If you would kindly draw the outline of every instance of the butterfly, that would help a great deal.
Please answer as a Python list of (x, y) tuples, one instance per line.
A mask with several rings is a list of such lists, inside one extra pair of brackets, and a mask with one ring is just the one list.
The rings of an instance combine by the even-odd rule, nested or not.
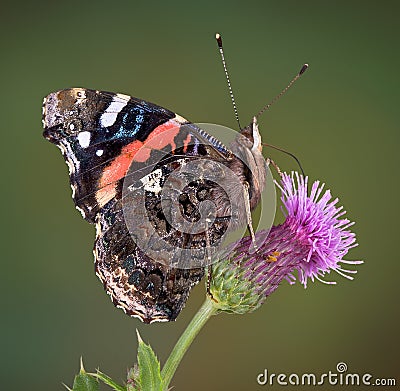
[[(205, 265), (220, 245), (225, 234), (237, 227), (251, 224), (251, 211), (258, 205), (265, 182), (267, 168), (262, 152), (261, 138), (256, 120), (239, 132), (228, 148), (204, 130), (174, 112), (149, 102), (123, 94), (80, 88), (71, 88), (48, 94), (43, 103), (43, 115), (44, 137), (59, 148), (68, 166), (73, 201), (85, 220), (96, 226), (96, 237), (94, 246), (95, 270), (111, 300), (128, 315), (136, 317), (146, 323), (175, 320), (185, 304), (191, 289), (203, 278)], [(212, 206), (203, 209), (204, 204)]]

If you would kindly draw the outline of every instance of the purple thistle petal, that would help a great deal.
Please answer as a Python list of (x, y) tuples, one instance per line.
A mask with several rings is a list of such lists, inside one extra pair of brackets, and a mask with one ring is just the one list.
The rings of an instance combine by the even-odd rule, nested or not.
[[(324, 186), (318, 181), (314, 182), (309, 195), (307, 189), (308, 178), (295, 173), (289, 175), (284, 173), (279, 186), (282, 191), (281, 199), (285, 209), (286, 220), (281, 229), (288, 229), (295, 234), (295, 239), (292, 245), (305, 255), (295, 268), (299, 271), (299, 280), (305, 287), (308, 278), (321, 277), (333, 270), (346, 278), (353, 278), (345, 273), (353, 273), (340, 268), (340, 263), (351, 247), (356, 246), (355, 234), (347, 229), (354, 224), (347, 219), (340, 218), (346, 213), (342, 206), (338, 207), (338, 198), (333, 199), (329, 190), (325, 191), (321, 197)], [(348, 261), (343, 260), (346, 264)]]
[[(356, 265), (364, 262), (343, 259), (351, 248), (357, 246), (355, 234), (348, 229), (355, 223), (343, 217), (346, 213), (342, 206), (338, 205), (338, 198), (333, 199), (329, 190), (324, 190), (325, 185), (316, 180), (308, 192), (308, 178), (300, 175), (296, 172), (290, 175), (283, 173), (280, 183), (275, 182), (281, 191), (282, 211), (286, 218), (284, 223), (274, 227), (269, 231), (260, 231), (256, 233), (257, 252), (248, 252), (253, 245), (251, 237), (245, 237), (234, 244), (228, 260), (219, 265), (211, 283), (211, 291), (214, 297), (224, 298), (220, 304), (224, 311), (240, 313), (249, 312), (257, 308), (279, 285), (284, 278), (292, 285), (297, 280), (306, 287), (309, 279), (315, 279), (325, 284), (332, 285), (337, 282), (324, 280), (324, 276), (334, 270), (340, 275), (351, 280), (357, 271), (345, 269), (343, 265)], [(225, 277), (228, 281), (229, 289), (223, 282)], [(220, 287), (228, 290), (222, 292)], [(297, 278), (293, 274), (297, 270)], [(226, 298), (232, 298), (232, 302)]]

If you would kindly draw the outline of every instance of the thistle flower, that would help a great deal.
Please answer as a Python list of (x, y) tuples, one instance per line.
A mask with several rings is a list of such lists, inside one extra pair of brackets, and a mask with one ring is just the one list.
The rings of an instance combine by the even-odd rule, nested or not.
[(251, 312), (260, 306), (269, 295), (276, 289), (284, 278), (292, 285), (296, 280), (295, 271), (300, 282), (306, 287), (308, 279), (316, 279), (327, 284), (335, 284), (335, 281), (326, 281), (322, 278), (333, 270), (349, 280), (356, 271), (344, 269), (343, 264), (359, 264), (363, 261), (351, 261), (343, 259), (351, 248), (357, 246), (355, 234), (348, 229), (354, 224), (342, 216), (347, 212), (337, 205), (338, 199), (333, 199), (328, 189), (321, 195), (325, 185), (316, 180), (308, 193), (308, 178), (295, 173), (289, 175), (284, 173), (278, 186), (281, 190), (282, 210), (286, 218), (284, 224), (272, 227), (271, 232), (259, 231), (256, 235), (257, 251), (249, 253), (253, 244), (250, 237), (246, 237), (235, 243), (228, 259), (214, 264), (210, 284), (210, 292), (219, 310), (228, 312), (239, 313)]

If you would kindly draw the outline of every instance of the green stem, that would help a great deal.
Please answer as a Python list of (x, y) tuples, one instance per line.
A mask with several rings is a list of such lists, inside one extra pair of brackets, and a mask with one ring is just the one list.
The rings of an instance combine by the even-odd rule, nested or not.
[(161, 372), (161, 374), (163, 381), (164, 389), (168, 389), (169, 384), (179, 364), (190, 345), (201, 329), (212, 315), (216, 314), (217, 310), (214, 306), (211, 300), (207, 297), (199, 310), (193, 318), (175, 345)]

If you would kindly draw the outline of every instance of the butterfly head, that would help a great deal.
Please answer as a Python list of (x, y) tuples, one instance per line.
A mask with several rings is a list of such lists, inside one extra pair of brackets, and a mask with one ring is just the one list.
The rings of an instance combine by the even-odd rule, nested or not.
[(258, 127), (258, 125), (256, 117), (253, 117), (252, 123), (250, 124), (246, 127), (241, 130), (241, 135), (245, 136), (252, 144), (251, 149), (254, 153), (258, 153), (256, 152), (257, 150), (260, 154), (262, 151), (262, 147), (261, 136)]
[[(242, 129), (230, 147), (234, 154), (244, 163), (247, 168), (246, 180), (250, 186), (250, 203), (252, 210), (258, 203), (265, 185), (265, 179), (267, 174), (266, 170), (267, 170), (265, 159), (262, 154), (262, 144), (257, 122), (256, 118), (254, 116), (252, 123), (246, 127)], [(237, 170), (236, 167), (232, 167), (233, 171), (238, 173), (242, 170)]]

